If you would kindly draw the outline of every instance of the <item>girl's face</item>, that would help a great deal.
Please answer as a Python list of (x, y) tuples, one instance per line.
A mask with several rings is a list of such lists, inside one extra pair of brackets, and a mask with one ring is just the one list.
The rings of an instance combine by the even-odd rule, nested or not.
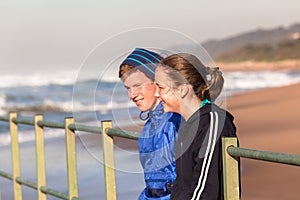
[(159, 65), (156, 69), (155, 74), (155, 78), (156, 86), (157, 84), (159, 90), (158, 91), (155, 95), (161, 100), (164, 108), (165, 113), (166, 112), (175, 112), (181, 114), (180, 103), (179, 98), (180, 100), (180, 98), (177, 93), (177, 89), (174, 87), (174, 83), (170, 79), (163, 69), (163, 67), (159, 67)]
[(153, 110), (159, 102), (159, 100), (155, 95), (158, 89), (154, 82), (150, 79), (143, 73), (138, 70), (137, 71), (130, 74), (124, 81), (124, 85), (127, 90), (128, 94), (128, 96), (136, 105), (139, 109), (140, 111), (144, 112), (149, 110)]

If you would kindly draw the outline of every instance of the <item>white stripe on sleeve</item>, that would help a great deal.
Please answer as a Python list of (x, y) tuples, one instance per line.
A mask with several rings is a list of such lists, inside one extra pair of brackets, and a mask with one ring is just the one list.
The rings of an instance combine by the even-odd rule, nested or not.
[[(210, 126), (208, 143), (205, 154), (204, 160), (202, 166), (201, 171), (198, 182), (197, 186), (195, 189), (192, 197), (191, 200), (196, 200), (200, 199), (200, 197), (204, 189), (207, 178), (210, 165), (215, 146), (216, 142), (217, 135), (218, 131), (218, 121), (219, 123), (218, 117), (218, 113), (216, 112), (210, 112), (210, 118), (211, 118), (210, 122)], [(213, 141), (210, 140), (214, 139), (213, 140)], [(215, 117), (215, 121), (214, 119)], [(208, 158), (208, 162), (207, 160)]]

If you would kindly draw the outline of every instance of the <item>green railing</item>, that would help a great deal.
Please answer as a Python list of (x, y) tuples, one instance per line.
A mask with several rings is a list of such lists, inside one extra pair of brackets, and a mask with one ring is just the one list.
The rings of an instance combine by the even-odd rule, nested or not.
[[(78, 194), (77, 169), (76, 152), (75, 131), (80, 131), (99, 134), (102, 134), (104, 171), (106, 199), (112, 200), (116, 200), (116, 184), (114, 166), (114, 153), (113, 136), (116, 136), (131, 139), (137, 139), (140, 133), (112, 129), (112, 121), (101, 121), (101, 128), (97, 127), (81, 125), (76, 125), (73, 118), (66, 118), (64, 123), (49, 122), (43, 121), (43, 115), (35, 115), (34, 120), (30, 120), (17, 117), (17, 113), (13, 112), (7, 117), (0, 116), (0, 121), (9, 122), (11, 142), (12, 166), (12, 175), (1, 170), (0, 171), (0, 176), (9, 180), (13, 181), (13, 191), (15, 200), (22, 200), (22, 185), (34, 189), (38, 191), (38, 200), (46, 200), (48, 195), (67, 200), (75, 200), (79, 199)], [(49, 188), (46, 185), (45, 156), (44, 137), (44, 128), (52, 128), (65, 129), (66, 155), (67, 168), (68, 186), (68, 194), (61, 193), (57, 190)], [(36, 176), (37, 178), (36, 183), (26, 180), (20, 176), (20, 160), (18, 136), (18, 126), (22, 124), (25, 125), (34, 126), (35, 130), (36, 166)], [(0, 200), (1, 200), (1, 190), (0, 192)]]
[[(73, 200), (79, 199), (78, 194), (77, 167), (76, 152), (75, 131), (82, 131), (92, 133), (101, 134), (103, 147), (103, 155), (105, 190), (106, 200), (116, 200), (116, 180), (115, 173), (113, 136), (137, 140), (139, 135), (137, 132), (126, 131), (113, 129), (111, 121), (101, 121), (101, 127), (80, 125), (76, 125), (73, 118), (66, 118), (64, 123), (48, 122), (44, 121), (42, 115), (36, 115), (33, 120), (24, 119), (17, 117), (17, 113), (12, 112), (8, 117), (0, 116), (0, 121), (9, 122), (11, 142), (12, 166), (12, 175), (0, 170), (0, 176), (13, 182), (13, 191), (15, 200), (22, 200), (22, 185), (37, 190), (39, 200), (46, 200), (48, 195), (56, 197), (60, 199)], [(300, 156), (295, 155), (241, 148), (238, 147), (237, 138), (222, 138), (223, 156), (224, 191), (226, 200), (238, 200), (240, 196), (239, 170), (238, 157), (267, 161), (292, 165), (300, 166)], [(44, 138), (44, 128), (57, 128), (65, 130), (66, 154), (68, 185), (68, 194), (62, 193), (57, 190), (46, 187), (45, 155)], [(34, 126), (35, 130), (36, 166), (36, 183), (26, 180), (21, 177), (18, 135), (18, 126), (22, 124)], [(0, 192), (0, 200), (1, 200), (1, 190)]]
[(236, 200), (240, 199), (239, 167), (238, 162), (238, 158), (246, 158), (265, 161), (278, 163), (290, 165), (300, 166), (300, 156), (291, 154), (286, 154), (274, 152), (257, 150), (253, 149), (239, 148), (238, 145), (237, 138), (222, 138), (223, 162), (224, 189), (224, 200)]

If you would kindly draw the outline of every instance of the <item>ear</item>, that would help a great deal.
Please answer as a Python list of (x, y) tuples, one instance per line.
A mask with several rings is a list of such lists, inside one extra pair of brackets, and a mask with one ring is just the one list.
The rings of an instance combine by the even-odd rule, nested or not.
[(182, 84), (184, 85), (181, 85), (178, 87), (178, 91), (181, 98), (185, 98), (188, 94), (190, 90), (190, 89), (189, 85), (185, 84)]

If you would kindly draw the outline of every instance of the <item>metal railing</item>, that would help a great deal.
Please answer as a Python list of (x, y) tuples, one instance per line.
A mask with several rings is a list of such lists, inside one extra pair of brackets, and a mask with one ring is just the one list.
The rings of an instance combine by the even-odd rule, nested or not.
[(256, 150), (255, 149), (239, 148), (237, 138), (222, 138), (223, 163), (224, 189), (224, 200), (236, 200), (240, 199), (240, 186), (239, 167), (238, 158), (246, 158), (258, 160), (278, 163), (290, 165), (300, 166), (300, 156), (291, 154), (286, 154), (275, 152)]
[[(17, 117), (17, 113), (13, 112), (7, 117), (0, 116), (0, 121), (9, 122), (11, 142), (12, 164), (12, 175), (0, 170), (0, 176), (13, 182), (13, 191), (15, 200), (22, 200), (22, 185), (37, 190), (39, 200), (46, 200), (48, 195), (67, 200), (75, 200), (79, 199), (78, 194), (77, 169), (75, 131), (82, 131), (92, 133), (101, 134), (102, 139), (105, 189), (106, 200), (116, 200), (116, 180), (115, 173), (113, 136), (137, 140), (139, 135), (137, 132), (126, 131), (113, 129), (111, 121), (102, 121), (100, 127), (80, 125), (76, 125), (73, 118), (65, 118), (65, 123), (49, 122), (44, 121), (42, 115), (35, 115), (34, 120), (30, 120)], [(238, 158), (240, 157), (292, 165), (300, 166), (300, 156), (294, 155), (243, 148), (239, 148), (237, 138), (222, 138), (223, 164), (224, 188), (224, 196), (226, 200), (236, 200), (240, 199), (240, 179)], [(46, 187), (45, 157), (44, 136), (44, 128), (57, 128), (65, 130), (66, 153), (68, 186), (68, 194), (62, 193), (57, 190)], [(20, 176), (20, 161), (18, 135), (18, 124), (34, 126), (35, 132), (36, 164), (36, 174), (37, 178), (36, 183), (26, 180)], [(0, 200), (1, 200), (1, 190), (0, 192)]]
[[(80, 125), (76, 125), (73, 118), (65, 118), (65, 123), (49, 122), (43, 121), (43, 115), (35, 115), (34, 120), (30, 120), (17, 117), (17, 113), (13, 112), (7, 117), (0, 116), (0, 121), (8, 122), (9, 124), (11, 141), (12, 167), (12, 175), (1, 170), (0, 171), (0, 176), (13, 182), (13, 191), (15, 200), (22, 200), (22, 185), (34, 189), (38, 191), (38, 200), (47, 200), (47, 194), (61, 199), (70, 200), (78, 200), (77, 162), (76, 157), (76, 150), (75, 131), (80, 131), (99, 134), (102, 135), (104, 172), (105, 182), (105, 187), (106, 199), (112, 200), (116, 200), (116, 184), (114, 166), (114, 161), (113, 136), (115, 136), (138, 140), (139, 133), (112, 129), (112, 121), (101, 121), (101, 128), (99, 127)], [(66, 155), (68, 186), (68, 194), (62, 193), (55, 189), (48, 188), (46, 184), (45, 157), (44, 136), (44, 128), (52, 128), (65, 129)], [(34, 126), (35, 132), (36, 164), (36, 174), (37, 178), (36, 183), (26, 180), (20, 176), (20, 159), (18, 135), (19, 134), (18, 127), (20, 124)], [(0, 192), (0, 200), (1, 200), (1, 190)]]

